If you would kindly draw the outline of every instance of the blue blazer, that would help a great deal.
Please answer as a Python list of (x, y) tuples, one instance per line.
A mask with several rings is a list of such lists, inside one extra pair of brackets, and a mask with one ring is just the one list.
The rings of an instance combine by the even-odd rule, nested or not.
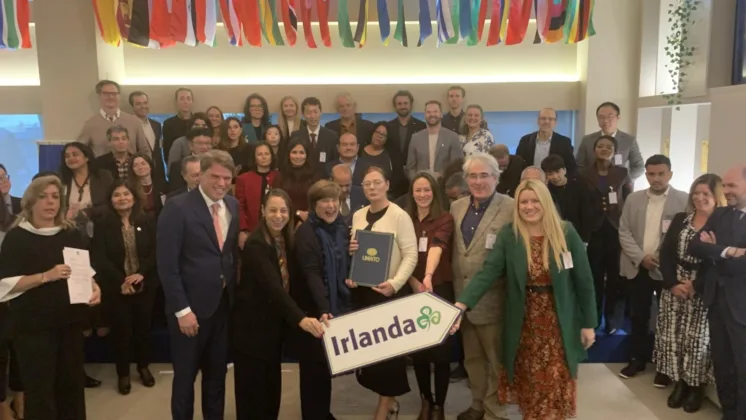
[(189, 306), (198, 319), (210, 318), (220, 306), (224, 282), (232, 303), (236, 280), (236, 261), (239, 225), (239, 216), (238, 203), (234, 197), (226, 195), (224, 201), (231, 216), (227, 237), (222, 251), (220, 250), (211, 214), (198, 188), (189, 192), (177, 196), (167, 201), (160, 215), (157, 227), (157, 265), (166, 300), (167, 315), (173, 316), (177, 312)]

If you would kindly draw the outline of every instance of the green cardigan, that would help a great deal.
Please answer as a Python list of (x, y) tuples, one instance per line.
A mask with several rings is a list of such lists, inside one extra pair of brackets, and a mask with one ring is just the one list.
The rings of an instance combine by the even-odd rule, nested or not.
[[(494, 282), (502, 278), (507, 278), (507, 292), (504, 305), (504, 321), (502, 337), (502, 364), (507, 373), (509, 381), (513, 381), (515, 360), (517, 355), (524, 318), (525, 308), (525, 288), (528, 277), (528, 265), (525, 247), (522, 239), (515, 237), (512, 222), (502, 229), (480, 272), (476, 274), (458, 299), (469, 308), (474, 307)], [(573, 378), (577, 378), (577, 364), (588, 356), (581, 342), (581, 328), (596, 328), (597, 318), (594, 284), (587, 256), (585, 245), (571, 224), (563, 222), (568, 250), (572, 255), (574, 269), (558, 269), (550, 249), (550, 274), (552, 281), (556, 308), (569, 371)]]

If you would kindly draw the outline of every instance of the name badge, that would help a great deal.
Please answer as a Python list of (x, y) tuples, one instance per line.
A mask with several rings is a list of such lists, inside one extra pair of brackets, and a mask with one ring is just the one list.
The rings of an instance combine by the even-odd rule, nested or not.
[(671, 220), (662, 220), (661, 229), (662, 233), (666, 234), (671, 224)]
[(326, 162), (326, 153), (324, 152), (320, 152), (319, 155), (319, 162), (324, 163)]
[(496, 241), (496, 234), (494, 234), (488, 233), (486, 236), (486, 249), (493, 249), (493, 247)]
[(420, 237), (419, 239), (418, 252), (427, 252), (428, 248), (428, 238), (426, 237)]
[(610, 192), (608, 198), (609, 196), (609, 204), (616, 204), (618, 203), (617, 199), (617, 195), (616, 192)]
[(621, 154), (616, 154), (614, 157), (614, 161), (615, 165), (623, 165), (623, 161), (622, 156)]
[(563, 252), (562, 255), (563, 265), (565, 269), (572, 269), (574, 265), (573, 264), (572, 254), (569, 252)]

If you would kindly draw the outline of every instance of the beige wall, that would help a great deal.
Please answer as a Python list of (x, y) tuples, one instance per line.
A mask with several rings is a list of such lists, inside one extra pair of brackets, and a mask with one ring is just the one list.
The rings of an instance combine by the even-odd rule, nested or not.
[(746, 163), (746, 139), (743, 134), (744, 118), (744, 110), (746, 106), (746, 85), (734, 86), (714, 89), (710, 91), (711, 104), (710, 115), (710, 136), (708, 160), (708, 170), (715, 173), (722, 174), (729, 166)]

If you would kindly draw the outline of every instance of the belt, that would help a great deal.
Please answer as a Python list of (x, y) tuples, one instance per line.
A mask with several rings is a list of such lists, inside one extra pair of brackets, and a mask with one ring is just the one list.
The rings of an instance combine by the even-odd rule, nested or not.
[(539, 293), (552, 293), (553, 289), (553, 285), (528, 285), (527, 284), (526, 289), (528, 292)]

